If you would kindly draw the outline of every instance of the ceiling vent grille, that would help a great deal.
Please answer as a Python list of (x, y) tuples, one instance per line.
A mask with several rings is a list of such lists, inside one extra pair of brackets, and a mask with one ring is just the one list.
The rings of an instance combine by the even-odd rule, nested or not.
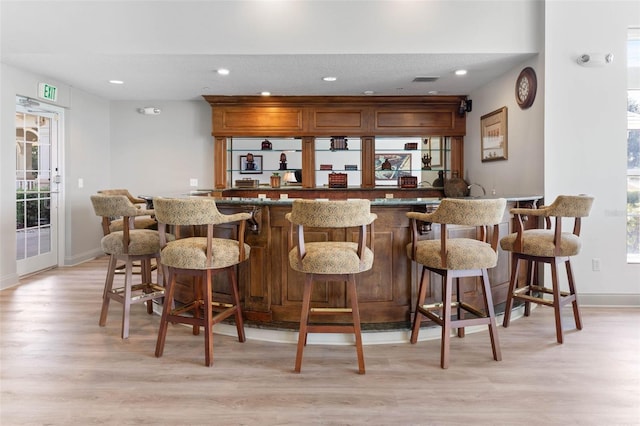
[(413, 82), (421, 83), (428, 82), (434, 82), (438, 80), (439, 78), (439, 76), (418, 76), (413, 79)]

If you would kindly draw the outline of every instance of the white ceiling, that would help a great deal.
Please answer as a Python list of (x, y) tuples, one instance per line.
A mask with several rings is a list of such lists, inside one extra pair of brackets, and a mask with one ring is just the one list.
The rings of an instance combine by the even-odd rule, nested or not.
[[(342, 35), (335, 35), (331, 24), (317, 23), (315, 16), (302, 10), (300, 4), (315, 8), (331, 3), (333, 9), (366, 4), (387, 9), (392, 2), (254, 1), (111, 1), (19, 1), (1, 0), (1, 59), (3, 63), (43, 76), (110, 100), (200, 100), (202, 95), (254, 95), (266, 90), (275, 95), (361, 95), (365, 90), (380, 95), (425, 95), (432, 91), (442, 94), (466, 95), (534, 55), (529, 52), (510, 53), (469, 51), (456, 47), (456, 53), (443, 52), (434, 40), (420, 44), (410, 25), (404, 33), (395, 15), (380, 18), (378, 28), (384, 28), (388, 35), (372, 33), (362, 36), (362, 25), (347, 23)], [(266, 21), (256, 18), (275, 7), (281, 7), (277, 20)], [(440, 77), (434, 82), (413, 82), (414, 77)], [(460, 67), (469, 70), (467, 76), (457, 77), (452, 72)], [(214, 70), (224, 67), (230, 70), (230, 76), (219, 76)], [(118, 86), (107, 83), (111, 79), (123, 80), (126, 84)], [(322, 82), (323, 76), (336, 76), (336, 82)], [(330, 30), (333, 37), (323, 38), (323, 28)], [(316, 30), (306, 31), (305, 19)], [(356, 9), (344, 9), (343, 14), (356, 13)], [(325, 5), (324, 12), (334, 17)], [(441, 44), (447, 45), (446, 33)], [(297, 25), (289, 25), (293, 18)]]

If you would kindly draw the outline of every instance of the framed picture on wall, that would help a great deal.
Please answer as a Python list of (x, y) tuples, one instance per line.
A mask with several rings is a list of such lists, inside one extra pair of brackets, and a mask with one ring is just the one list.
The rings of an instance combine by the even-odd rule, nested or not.
[(263, 174), (263, 155), (255, 155), (248, 153), (248, 154), (239, 156), (240, 164), (240, 174)]
[(393, 180), (398, 178), (399, 176), (410, 175), (411, 169), (411, 153), (388, 153), (380, 154), (376, 153), (374, 157), (374, 162), (375, 180)]
[(481, 117), (481, 162), (501, 160), (506, 160), (508, 157), (507, 112), (507, 107), (503, 107)]

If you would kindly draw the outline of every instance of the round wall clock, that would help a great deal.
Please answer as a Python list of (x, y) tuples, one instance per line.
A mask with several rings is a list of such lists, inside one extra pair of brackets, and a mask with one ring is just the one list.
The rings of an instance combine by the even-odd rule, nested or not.
[(527, 109), (532, 105), (535, 99), (537, 87), (537, 81), (536, 74), (533, 68), (529, 67), (523, 69), (516, 80), (515, 93), (516, 100), (521, 109)]

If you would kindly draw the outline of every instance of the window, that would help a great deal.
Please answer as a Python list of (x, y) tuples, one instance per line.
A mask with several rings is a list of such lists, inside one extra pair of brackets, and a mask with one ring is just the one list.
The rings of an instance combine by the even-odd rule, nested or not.
[(628, 97), (627, 120), (627, 263), (640, 263), (640, 28), (629, 29), (627, 56), (628, 54)]

